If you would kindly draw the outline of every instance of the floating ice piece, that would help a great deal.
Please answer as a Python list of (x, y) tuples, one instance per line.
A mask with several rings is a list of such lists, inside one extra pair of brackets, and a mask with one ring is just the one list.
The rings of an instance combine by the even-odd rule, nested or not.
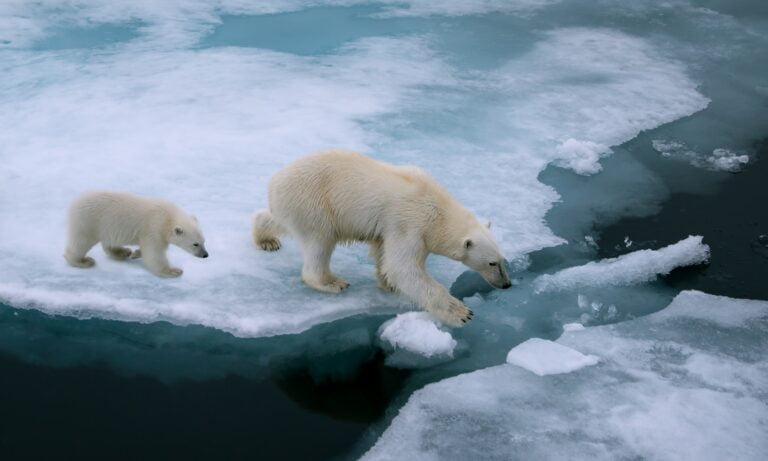
[(450, 333), (440, 329), (436, 320), (427, 312), (408, 312), (397, 316), (383, 324), (378, 331), (380, 339), (395, 349), (404, 349), (410, 352), (429, 358), (436, 356), (453, 357), (453, 351), (457, 344)]
[(585, 328), (583, 324), (579, 323), (569, 323), (563, 325), (563, 330), (566, 331), (579, 331), (584, 329)]
[(747, 301), (717, 297), (690, 291), (680, 293), (666, 310), (636, 320), (565, 333), (556, 343), (600, 356), (600, 367), (586, 367), (568, 374), (538, 376), (520, 368), (504, 365), (464, 374), (429, 385), (413, 394), (372, 449), (365, 454), (363, 460), (569, 459), (763, 460), (768, 450), (765, 425), (768, 415), (764, 384), (768, 381), (768, 302)]
[(553, 274), (543, 275), (534, 280), (535, 291), (539, 292), (570, 289), (586, 286), (598, 287), (612, 285), (626, 285), (644, 282), (652, 280), (659, 274), (667, 274), (676, 268), (706, 262), (709, 257), (709, 246), (702, 243), (702, 236), (690, 236), (679, 242), (657, 250), (640, 250), (614, 258), (588, 263), (584, 265), (565, 269)]
[(668, 307), (649, 318), (654, 321), (665, 321), (675, 318), (685, 318), (702, 320), (713, 323), (725, 328), (733, 328), (745, 325), (766, 314), (766, 301), (742, 300), (708, 294), (698, 291), (687, 291), (676, 297), (673, 303)]
[(750, 159), (749, 155), (737, 153), (725, 148), (718, 148), (713, 150), (711, 155), (703, 154), (691, 149), (682, 142), (671, 140), (652, 140), (652, 147), (663, 156), (685, 160), (694, 166), (711, 170), (718, 171), (736, 172), (740, 171), (749, 163)]
[(578, 174), (587, 175), (598, 173), (602, 168), (599, 161), (602, 156), (608, 155), (611, 151), (607, 146), (590, 141), (577, 140), (570, 138), (555, 148), (560, 159), (555, 162), (556, 165), (571, 169)]
[(510, 350), (505, 361), (509, 363), (524, 368), (540, 376), (555, 374), (568, 373), (598, 363), (598, 357), (591, 355), (585, 355), (576, 350), (551, 341), (538, 338), (531, 338)]

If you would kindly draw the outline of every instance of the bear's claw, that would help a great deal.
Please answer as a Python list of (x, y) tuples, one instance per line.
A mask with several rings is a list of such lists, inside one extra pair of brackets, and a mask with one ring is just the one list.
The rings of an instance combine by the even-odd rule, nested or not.
[(437, 306), (429, 311), (446, 324), (454, 326), (461, 326), (465, 324), (473, 318), (473, 312), (468, 308), (459, 300), (455, 298), (450, 298), (446, 307), (441, 307)]
[(270, 239), (263, 239), (258, 241), (258, 244), (261, 249), (265, 251), (277, 251), (281, 248), (281, 244), (280, 240), (276, 238)]

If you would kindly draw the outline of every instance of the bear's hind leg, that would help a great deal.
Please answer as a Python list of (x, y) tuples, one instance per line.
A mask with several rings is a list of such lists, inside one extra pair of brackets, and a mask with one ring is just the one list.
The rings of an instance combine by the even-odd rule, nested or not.
[(331, 273), (329, 265), (331, 256), (335, 248), (335, 242), (323, 242), (315, 240), (301, 239), (302, 246), (304, 254), (304, 265), (302, 271), (302, 279), (306, 284), (315, 289), (323, 292), (338, 293), (350, 286), (349, 283)]
[(129, 259), (132, 255), (132, 250), (128, 248), (122, 247), (107, 246), (106, 244), (102, 243), (102, 247), (106, 254), (112, 259), (116, 260), (121, 261)]
[(285, 232), (284, 228), (274, 220), (271, 214), (268, 210), (262, 210), (254, 215), (253, 222), (252, 235), (254, 243), (260, 248), (265, 251), (278, 251), (281, 247), (281, 243), (278, 237)]
[(95, 266), (95, 260), (92, 258), (85, 255), (99, 241), (92, 239), (76, 239), (70, 238), (70, 241), (67, 246), (64, 257), (71, 266), (82, 268), (89, 268)]

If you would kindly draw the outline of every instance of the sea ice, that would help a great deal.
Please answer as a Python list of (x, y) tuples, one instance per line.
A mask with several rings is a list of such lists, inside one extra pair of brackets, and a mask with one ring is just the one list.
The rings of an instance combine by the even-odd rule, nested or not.
[[(201, 324), (246, 337), (300, 332), (314, 325), (363, 312), (396, 312), (403, 300), (377, 291), (365, 248), (339, 248), (333, 257), (334, 270), (352, 282), (352, 290), (337, 297), (314, 292), (300, 284), (301, 251), (288, 239), (278, 255), (258, 252), (248, 238), (252, 210), (265, 207), (268, 178), (288, 162), (319, 149), (338, 146), (360, 150), (383, 160), (424, 166), (464, 204), (494, 221), (494, 231), (509, 259), (564, 242), (547, 227), (543, 218), (559, 195), (537, 179), (546, 166), (558, 162), (580, 172), (597, 171), (599, 157), (641, 132), (699, 111), (709, 103), (681, 63), (662, 55), (650, 40), (604, 28), (552, 28), (539, 34), (518, 54), (493, 56), (495, 65), (481, 71), (450, 59), (427, 27), (417, 33), (351, 39), (327, 55), (308, 56), (237, 46), (200, 47), (201, 42), (226, 14), (264, 14), (305, 9), (311, 3), (257, 2), (249, 6), (240, 1), (137, 3), (62, 0), (45, 3), (14, 1), (0, 4), (0, 74), (0, 162), (0, 226), (3, 230), (0, 252), (4, 262), (0, 300), (17, 307), (33, 307), (50, 313), (145, 322), (163, 320), (178, 324)], [(98, 267), (88, 270), (69, 269), (63, 261), (66, 205), (82, 189), (105, 188), (166, 197), (200, 218), (211, 257), (201, 262), (171, 249), (169, 258), (186, 271), (180, 280), (156, 280), (136, 262), (122, 263), (107, 260), (98, 248), (92, 250)], [(535, 12), (552, 2), (489, 2), (393, 3), (384, 7), (384, 16), (413, 15), (452, 17), (492, 11)], [(54, 37), (58, 27), (88, 28), (96, 24), (114, 24), (133, 29), (126, 39), (99, 48), (33, 49), (42, 38)], [(442, 258), (429, 258), (430, 271), (440, 283), (449, 284), (464, 268)], [(457, 114), (460, 131), (443, 125), (443, 114)]]
[(768, 415), (765, 390), (768, 374), (768, 302), (748, 301), (711, 296), (690, 290), (679, 294), (667, 309), (636, 320), (564, 333), (556, 344), (599, 357), (601, 363), (564, 374), (539, 376), (517, 367), (501, 365), (453, 377), (430, 385), (414, 393), (372, 449), (364, 455), (365, 460), (553, 459), (586, 459), (763, 460), (768, 449), (766, 426)]
[[(387, 362), (394, 366), (418, 364), (419, 360), (414, 360), (413, 354), (428, 359), (436, 359), (440, 360), (452, 358), (457, 341), (452, 337), (451, 333), (440, 328), (437, 321), (428, 312), (409, 312), (398, 315), (393, 319), (387, 321), (379, 328), (379, 336), (385, 347), (391, 352)], [(433, 364), (436, 360), (430, 360), (428, 364)]]
[[(615, 258), (592, 262), (579, 266), (564, 269), (554, 274), (546, 274), (538, 277), (533, 283), (537, 292), (572, 289), (584, 286), (597, 287), (615, 285), (626, 285), (645, 282), (655, 279), (657, 275), (666, 274), (676, 268), (706, 262), (709, 257), (709, 247), (702, 243), (702, 236), (690, 236), (679, 242), (657, 250), (639, 250)], [(586, 301), (579, 300), (579, 304)]]
[(554, 342), (538, 338), (532, 338), (516, 346), (509, 351), (506, 359), (507, 363), (513, 364), (530, 371), (540, 376), (572, 372), (581, 368), (598, 363), (598, 358), (591, 355), (585, 355), (578, 351)]

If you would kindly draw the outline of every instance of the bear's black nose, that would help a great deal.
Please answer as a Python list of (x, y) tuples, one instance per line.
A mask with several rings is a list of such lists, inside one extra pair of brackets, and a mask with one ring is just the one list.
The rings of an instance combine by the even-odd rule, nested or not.
[(503, 289), (507, 289), (511, 287), (512, 285), (512, 283), (510, 282), (508, 282), (503, 285), (502, 286)]
[(201, 256), (203, 258), (207, 258), (209, 256), (208, 252), (204, 252)]

